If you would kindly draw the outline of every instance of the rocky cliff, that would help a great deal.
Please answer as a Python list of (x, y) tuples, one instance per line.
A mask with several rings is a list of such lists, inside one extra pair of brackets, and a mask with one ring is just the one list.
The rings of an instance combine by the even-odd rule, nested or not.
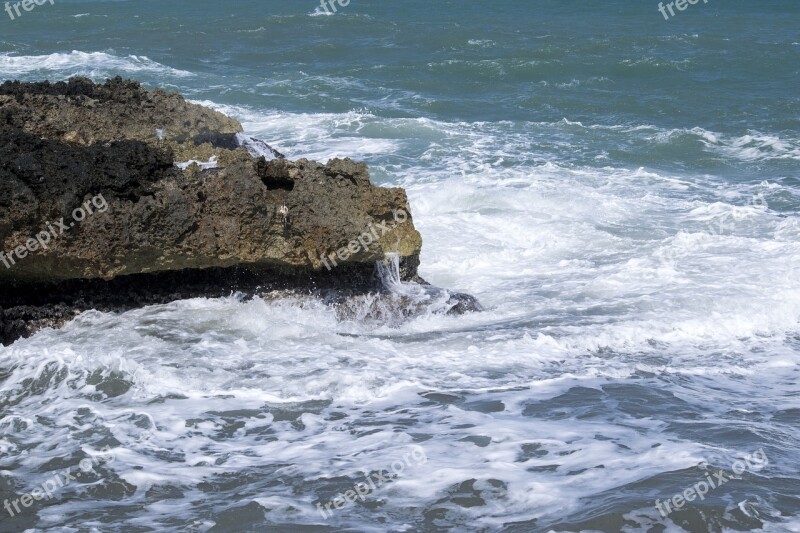
[[(376, 290), (376, 263), (391, 254), (398, 256), (402, 281), (425, 283), (416, 276), (421, 243), (404, 189), (375, 187), (364, 163), (336, 159), (324, 164), (306, 160), (289, 161), (267, 144), (243, 135), (240, 123), (214, 110), (186, 102), (180, 95), (146, 89), (138, 83), (117, 78), (100, 84), (79, 78), (53, 84), (8, 82), (0, 85), (0, 341), (7, 342), (45, 325), (57, 324), (88, 308), (115, 310), (191, 296), (218, 296), (237, 289), (252, 292), (276, 289), (315, 291), (330, 289), (360, 292)], [(466, 296), (455, 296), (449, 312), (475, 308), (477, 304)]]

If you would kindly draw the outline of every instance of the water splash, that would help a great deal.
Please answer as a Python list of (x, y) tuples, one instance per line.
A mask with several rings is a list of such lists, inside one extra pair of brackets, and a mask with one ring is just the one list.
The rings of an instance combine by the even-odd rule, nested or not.
[(386, 254), (385, 260), (376, 261), (376, 268), (382, 284), (385, 289), (396, 293), (401, 291), (403, 286), (400, 271), (400, 257), (398, 253), (391, 252)]
[(245, 135), (241, 133), (236, 133), (236, 139), (240, 147), (245, 148), (251, 157), (263, 157), (268, 160), (275, 159), (285, 159), (284, 155), (270, 146), (266, 143), (256, 138)]
[(411, 320), (430, 316), (450, 313), (462, 303), (462, 295), (452, 294), (448, 291), (431, 285), (403, 281), (400, 272), (400, 256), (396, 253), (387, 253), (385, 259), (376, 262), (376, 270), (382, 290), (368, 294), (351, 296), (337, 303), (337, 317), (341, 320), (349, 320), (355, 322), (395, 328)]

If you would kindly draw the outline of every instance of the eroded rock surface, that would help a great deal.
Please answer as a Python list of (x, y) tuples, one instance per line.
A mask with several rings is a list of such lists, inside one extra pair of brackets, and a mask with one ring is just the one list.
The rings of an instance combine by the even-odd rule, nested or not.
[[(59, 220), (71, 228), (57, 233), (45, 249), (43, 244), (9, 268), (0, 268), (0, 282), (9, 283), (101, 278), (107, 280), (122, 275), (246, 265), (285, 271), (300, 269), (318, 271), (324, 267), (319, 258), (333, 254), (374, 225), (395, 224), (396, 213), (403, 213), (403, 222), (382, 232), (373, 232), (375, 241), (335, 263), (372, 266), (388, 252), (398, 252), (405, 260), (419, 255), (422, 240), (414, 225), (404, 190), (397, 188), (383, 188), (372, 185), (366, 165), (346, 159), (330, 161), (327, 165), (305, 160), (293, 161), (252, 157), (246, 149), (227, 143), (225, 136), (242, 130), (237, 122), (215, 111), (185, 102), (181, 96), (147, 90), (136, 83), (116, 79), (100, 86), (80, 78), (67, 83), (5, 84), (0, 87), (0, 250), (13, 251)], [(183, 171), (175, 166), (177, 148), (185, 158), (207, 153), (210, 145), (221, 167), (203, 170), (194, 164)], [(74, 211), (100, 196), (108, 204), (77, 222)], [(156, 138), (155, 126), (166, 126), (163, 139)]]
[[(264, 142), (242, 136), (239, 122), (213, 110), (187, 102), (179, 95), (147, 89), (137, 83), (117, 78), (101, 84), (77, 78), (55, 84), (6, 82), (0, 86), (0, 253), (0, 319), (0, 341), (6, 342), (44, 325), (54, 325), (87, 308), (120, 309), (183, 297), (220, 295), (239, 289), (254, 291), (269, 288), (313, 291), (332, 287), (364, 292), (376, 287), (375, 264), (391, 252), (399, 257), (401, 280), (423, 282), (417, 275), (421, 243), (404, 189), (375, 187), (365, 164), (337, 158), (324, 164), (306, 160), (289, 161)], [(216, 162), (205, 169), (193, 164), (183, 170), (175, 164), (189, 159)], [(464, 306), (454, 301), (453, 310)]]

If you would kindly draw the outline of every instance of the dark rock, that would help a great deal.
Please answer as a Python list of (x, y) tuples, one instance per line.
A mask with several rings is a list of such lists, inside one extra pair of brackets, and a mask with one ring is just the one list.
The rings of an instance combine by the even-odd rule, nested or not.
[[(196, 104), (187, 103), (182, 96), (159, 89), (150, 91), (137, 82), (116, 77), (103, 84), (95, 84), (87, 78), (73, 78), (66, 82), (26, 83), (7, 81), (0, 86), (0, 116), (11, 115), (14, 125), (23, 131), (53, 140), (87, 145), (125, 139), (157, 144), (161, 141), (187, 142), (202, 134), (214, 135), (235, 134), (242, 131), (241, 125), (236, 121), (218, 112)], [(163, 130), (163, 139), (158, 139), (157, 130)], [(0, 133), (4, 123), (0, 122)]]
[(449, 303), (453, 306), (448, 310), (448, 314), (454, 314), (458, 315), (467, 313), (468, 312), (476, 312), (483, 311), (483, 308), (476, 298), (466, 293), (450, 293)]

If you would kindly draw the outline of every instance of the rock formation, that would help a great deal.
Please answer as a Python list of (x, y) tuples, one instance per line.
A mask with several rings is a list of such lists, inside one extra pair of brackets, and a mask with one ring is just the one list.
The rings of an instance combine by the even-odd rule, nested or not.
[[(192, 296), (218, 296), (236, 290), (255, 292), (273, 289), (370, 291), (376, 288), (376, 263), (391, 253), (398, 255), (402, 281), (424, 283), (417, 275), (421, 245), (404, 189), (373, 186), (366, 165), (343, 158), (322, 164), (306, 160), (290, 161), (261, 141), (243, 136), (240, 123), (218, 112), (186, 101), (180, 95), (148, 90), (137, 83), (116, 78), (99, 85), (81, 77), (54, 84), (7, 82), (0, 86), (0, 254), (0, 342), (6, 343), (45, 325), (58, 324), (88, 308), (116, 310)], [(477, 308), (477, 302), (463, 295), (454, 295), (449, 312)], [(205, 164), (175, 165), (189, 160), (209, 162)]]

